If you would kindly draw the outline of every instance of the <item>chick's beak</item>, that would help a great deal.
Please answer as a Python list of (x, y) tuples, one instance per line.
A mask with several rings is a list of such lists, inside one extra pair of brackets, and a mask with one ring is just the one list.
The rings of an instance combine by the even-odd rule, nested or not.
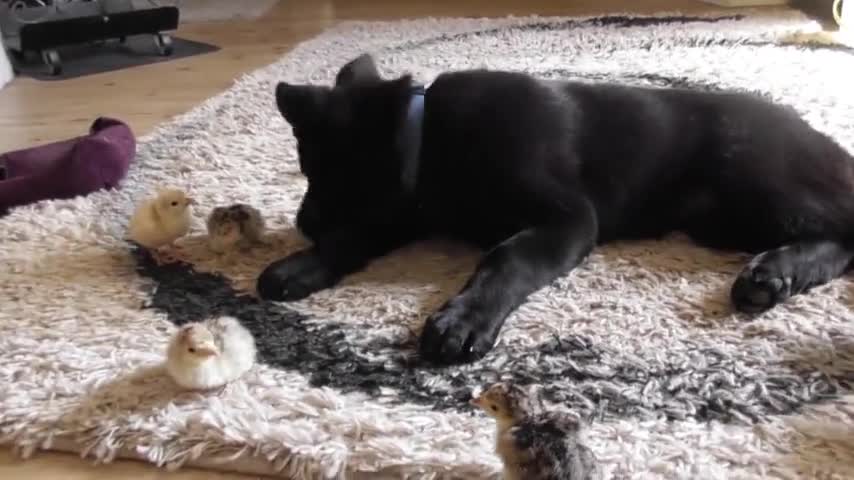
[(474, 397), (469, 400), (469, 404), (473, 406), (480, 407), (481, 405), (481, 398), (479, 397)]
[(188, 206), (197, 204), (196, 200), (194, 198), (188, 197), (186, 200), (186, 205)]
[(203, 344), (196, 348), (197, 354), (205, 357), (219, 355), (219, 350), (215, 345), (211, 344)]

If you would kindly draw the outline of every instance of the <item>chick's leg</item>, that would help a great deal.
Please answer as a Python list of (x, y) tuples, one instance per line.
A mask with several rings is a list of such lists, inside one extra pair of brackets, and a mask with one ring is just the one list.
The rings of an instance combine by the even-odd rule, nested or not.
[(169, 244), (158, 248), (152, 251), (152, 257), (157, 265), (163, 265), (177, 263), (185, 260), (185, 256), (181, 247), (173, 242)]

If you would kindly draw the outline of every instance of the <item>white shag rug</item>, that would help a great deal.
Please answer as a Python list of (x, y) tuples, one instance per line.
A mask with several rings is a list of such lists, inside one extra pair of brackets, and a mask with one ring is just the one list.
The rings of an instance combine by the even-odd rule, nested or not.
[[(493, 423), (464, 404), (473, 389), (502, 377), (540, 385), (556, 408), (572, 408), (592, 420), (586, 435), (608, 478), (665, 479), (842, 478), (854, 477), (851, 381), (854, 374), (854, 283), (842, 278), (753, 319), (731, 313), (727, 288), (747, 257), (702, 250), (681, 237), (600, 247), (578, 270), (537, 293), (508, 320), (495, 351), (476, 365), (428, 370), (408, 361), (424, 318), (463, 283), (477, 259), (474, 252), (449, 244), (421, 244), (383, 259), (337, 287), (293, 304), (264, 304), (250, 295), (255, 276), (267, 263), (303, 245), (290, 227), (306, 182), (298, 173), (293, 136), (273, 105), (275, 82), (331, 82), (339, 67), (362, 52), (373, 52), (386, 76), (409, 71), (425, 83), (445, 69), (480, 67), (523, 70), (547, 77), (755, 90), (790, 104), (850, 149), (854, 146), (854, 55), (847, 49), (784, 44), (787, 34), (816, 26), (802, 17), (618, 17), (594, 18), (431, 19), (385, 23), (346, 23), (300, 45), (279, 61), (240, 79), (232, 88), (141, 139), (137, 159), (122, 190), (17, 209), (0, 222), (0, 442), (28, 456), (47, 448), (72, 450), (100, 462), (127, 455), (172, 468), (190, 464), (275, 474), (291, 478), (497, 478), (500, 466), (493, 452)], [(235, 315), (257, 335), (261, 362), (220, 395), (180, 393), (159, 369), (167, 341), (177, 324), (218, 315)], [(195, 267), (155, 267), (130, 251), (121, 238), (134, 203), (166, 183), (187, 187), (200, 202), (195, 233), (187, 240)], [(224, 259), (206, 252), (202, 222), (211, 207), (238, 201), (258, 205), (273, 225), (269, 246)]]

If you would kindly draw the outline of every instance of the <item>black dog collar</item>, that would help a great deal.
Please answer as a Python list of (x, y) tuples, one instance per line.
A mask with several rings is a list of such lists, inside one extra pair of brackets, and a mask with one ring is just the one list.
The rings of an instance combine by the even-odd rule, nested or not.
[(420, 160), (425, 101), (426, 87), (418, 86), (413, 89), (407, 110), (405, 121), (400, 138), (402, 152), (401, 165), (401, 181), (404, 192), (408, 195), (415, 195)]

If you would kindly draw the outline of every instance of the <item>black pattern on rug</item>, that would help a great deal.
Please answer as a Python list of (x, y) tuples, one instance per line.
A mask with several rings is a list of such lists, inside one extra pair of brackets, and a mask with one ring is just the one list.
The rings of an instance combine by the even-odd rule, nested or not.
[(474, 388), (499, 380), (510, 380), (525, 385), (539, 385), (548, 401), (560, 403), (586, 417), (599, 419), (626, 417), (710, 420), (751, 423), (769, 415), (791, 413), (804, 405), (830, 399), (849, 389), (854, 378), (799, 369), (797, 365), (769, 365), (747, 354), (734, 355), (712, 350), (692, 349), (674, 353), (663, 363), (628, 358), (619, 352), (603, 350), (581, 336), (556, 337), (532, 351), (499, 346), (478, 363), (441, 369), (420, 363), (415, 355), (415, 338), (375, 338), (364, 345), (349, 340), (354, 327), (332, 321), (314, 322), (281, 303), (267, 302), (235, 291), (224, 276), (195, 272), (189, 264), (156, 265), (147, 253), (135, 250), (139, 274), (156, 282), (146, 307), (162, 312), (176, 325), (223, 315), (235, 316), (252, 332), (258, 345), (259, 361), (274, 367), (304, 374), (314, 387), (327, 386), (343, 392), (360, 392), (377, 397), (383, 389), (394, 389), (397, 395), (385, 396), (390, 402), (415, 403), (442, 409), (473, 411), (467, 402)]

